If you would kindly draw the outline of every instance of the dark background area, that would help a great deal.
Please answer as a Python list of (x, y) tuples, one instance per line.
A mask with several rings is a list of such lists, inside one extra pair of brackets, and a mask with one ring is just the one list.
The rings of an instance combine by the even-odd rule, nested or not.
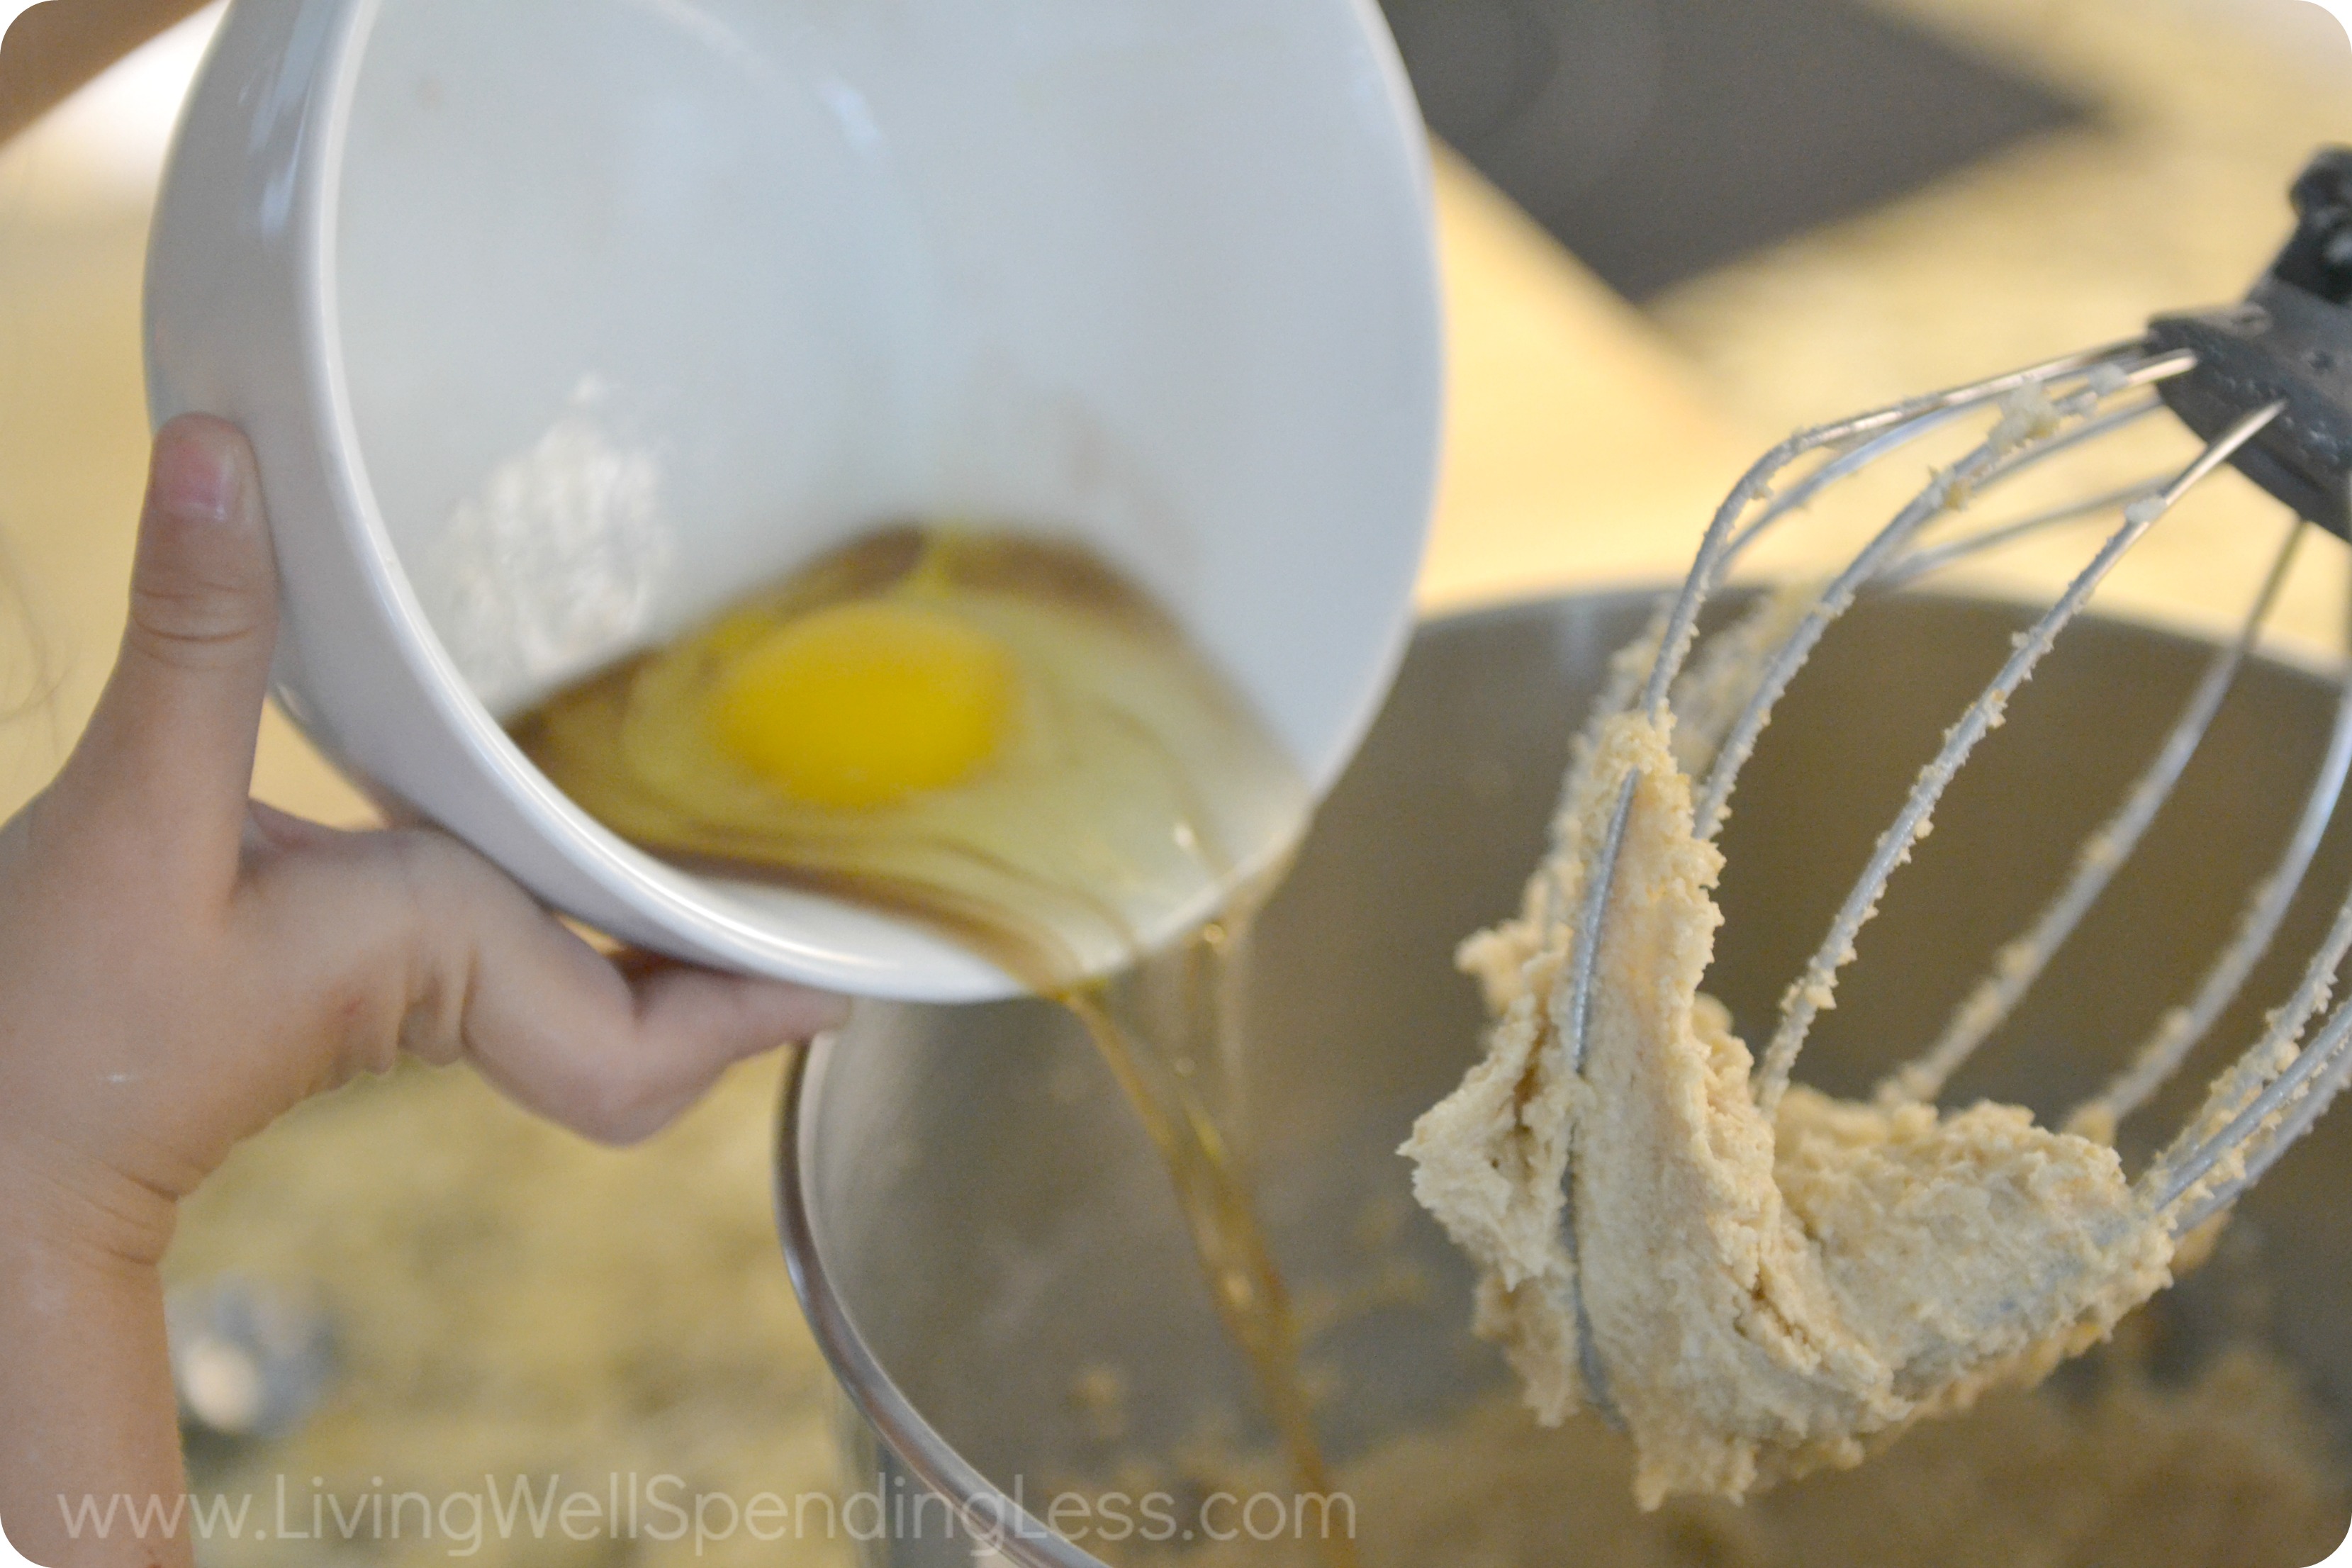
[(2086, 120), (2092, 111), (1899, 21), (1845, 0), (1382, 0), (1430, 126), (1620, 292), (1638, 300), (1738, 256), (1886, 200), (2025, 136)]

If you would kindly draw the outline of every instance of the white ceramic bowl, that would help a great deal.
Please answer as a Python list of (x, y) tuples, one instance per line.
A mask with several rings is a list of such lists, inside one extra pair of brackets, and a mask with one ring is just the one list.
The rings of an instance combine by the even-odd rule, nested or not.
[(238, 421), (255, 441), (276, 531), (287, 614), (279, 694), (299, 724), (356, 778), (470, 840), (552, 905), (628, 941), (688, 959), (892, 998), (962, 1001), (1013, 989), (995, 969), (920, 930), (822, 899), (709, 882), (661, 865), (589, 820), (519, 754), (498, 721), (575, 676), (668, 636), (800, 560), (879, 522), (924, 515), (1019, 521), (1084, 540), (1152, 589), (1262, 708), (1320, 793), (1354, 750), (1401, 654), (1433, 476), (1441, 359), (1425, 144), (1391, 44), (1370, 0), (235, 0), (190, 103), (157, 212), (147, 289), (152, 415), (203, 410)]

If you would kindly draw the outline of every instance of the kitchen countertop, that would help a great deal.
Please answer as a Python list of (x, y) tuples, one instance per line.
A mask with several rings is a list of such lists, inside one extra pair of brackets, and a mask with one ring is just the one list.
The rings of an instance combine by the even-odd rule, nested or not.
[[(1447, 472), (1422, 591), (1432, 611), (1574, 584), (1677, 576), (1709, 511), (1752, 455), (1793, 425), (2132, 331), (2148, 310), (2233, 297), (2284, 234), (2284, 184), (2312, 143), (2352, 132), (2352, 46), (2308, 29), (2284, 46), (2242, 39), (2215, 20), (2223, 0), (1887, 0), (1909, 16), (2100, 104), (2092, 125), (2021, 146), (1903, 200), (1678, 288), (1647, 317), (1619, 301), (1465, 168), (1440, 156), (1452, 360)], [(299, 1518), (314, 1476), (339, 1497), (480, 1487), (480, 1477), (562, 1474), (602, 1491), (608, 1475), (677, 1475), (693, 1489), (796, 1495), (833, 1486), (830, 1381), (795, 1311), (773, 1237), (768, 1184), (775, 1063), (740, 1069), (706, 1105), (642, 1150), (616, 1155), (532, 1122), (465, 1073), (405, 1070), (310, 1105), (243, 1150), (189, 1208), (169, 1267), (184, 1281), (232, 1271), (316, 1295), (338, 1322), (344, 1374), (327, 1410), (276, 1448), (203, 1458), (206, 1479), (262, 1495), (285, 1475)], [(136, 342), (142, 219), (135, 208), (75, 202), (37, 142), (0, 162), (0, 526), (31, 641), (0, 647), (0, 671), (40, 673), (0, 697), (38, 699), (0, 731), (0, 808), (12, 809), (47, 777), (89, 710), (118, 636), (145, 439)], [(2231, 477), (2155, 536), (2118, 578), (2113, 602), (2135, 613), (2216, 625), (2239, 578), (2252, 579), (2273, 510)], [(257, 795), (328, 821), (363, 822), (367, 808), (272, 715), (257, 774)], [(2344, 615), (2340, 558), (2309, 550), (2280, 620), (2293, 639), (2329, 647)], [(2027, 547), (1977, 577), (2000, 590), (2037, 591), (2080, 557), (2081, 540)], [(556, 1563), (660, 1560), (555, 1535), (506, 1559)], [(764, 1563), (847, 1563), (845, 1541), (756, 1547)], [(290, 1560), (250, 1542), (208, 1549), (220, 1563)], [(406, 1543), (415, 1561), (445, 1561), (443, 1546)], [(752, 1560), (740, 1539), (707, 1560)], [(1815, 542), (1781, 563), (1818, 563)], [(351, 1561), (402, 1561), (390, 1547)]]
[[(2293, 226), (2284, 189), (2317, 144), (2352, 140), (2352, 51), (2340, 26), (2315, 5), (2246, 0), (1881, 0), (1897, 12), (2096, 106), (2087, 127), (2027, 142), (1900, 200), (1685, 284), (1654, 304), (1658, 326), (1707, 389), (1745, 419), (1777, 434), (1826, 416), (2136, 333), (2149, 314), (2235, 300), (2270, 260)], [(2103, 592), (2102, 607), (2215, 630), (2234, 617), (2259, 580), (2283, 510), (2231, 471), (2202, 489), (2135, 549)], [(2340, 552), (2305, 549), (2273, 622), (2292, 643), (2329, 651), (2341, 647), (2346, 603)], [(2066, 531), (2012, 551), (1963, 580), (1997, 589), (2046, 595), (2087, 558), (2087, 535)], [(2194, 447), (2151, 425), (2152, 440), (2110, 445), (2077, 483), (2083, 494), (2142, 478), (2181, 461)], [(2260, 24), (2243, 30), (2217, 25), (2233, 12)]]

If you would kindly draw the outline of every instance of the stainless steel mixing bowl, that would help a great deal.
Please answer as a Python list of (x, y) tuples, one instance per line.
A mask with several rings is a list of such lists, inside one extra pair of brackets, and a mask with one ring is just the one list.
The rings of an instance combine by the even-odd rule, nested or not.
[[(805, 1308), (853, 1405), (849, 1437), (884, 1468), (884, 1488), (929, 1487), (985, 1524), (1127, 1452), (1161, 1450), (1209, 1428), (1259, 1434), (1244, 1368), (1219, 1326), (1158, 1161), (1084, 1036), (1056, 1006), (1024, 1001), (957, 1010), (872, 1005), (806, 1055), (787, 1086), (778, 1175), (785, 1247)], [(1449, 1414), (1507, 1376), (1470, 1335), (1467, 1270), (1411, 1197), (1398, 1147), (1413, 1118), (1455, 1084), (1476, 1047), (1482, 1009), (1450, 958), (1460, 937), (1511, 910), (1541, 844), (1566, 752), (1611, 652), (1641, 628), (1653, 596), (1620, 593), (1510, 606), (1426, 625), (1379, 723), (1263, 921), (1245, 1007), (1251, 1047), (1240, 1088), (1268, 1233), (1296, 1290), (1319, 1296), (1369, 1286), (1406, 1259), (1434, 1289), (1348, 1314), (1311, 1342), (1311, 1360), (1338, 1373), (1322, 1426), (1335, 1454)], [(2095, 619), (2076, 627), (1952, 792), (1916, 863), (1901, 876), (1803, 1066), (1809, 1082), (1852, 1093), (1929, 1037), (1992, 952), (2054, 889), (2074, 844), (2126, 789), (2202, 667), (2204, 644), (2137, 626)], [(1767, 732), (1726, 832), (1725, 924), (1710, 984), (1753, 1041), (1942, 729), (2005, 655), (2021, 614), (1998, 604), (1919, 595), (1864, 605), (1832, 633)], [(2093, 1088), (2196, 975), (2277, 847), (2320, 751), (2333, 699), (2325, 679), (2282, 662), (2251, 667), (2151, 838), (2026, 1006), (1946, 1098), (2002, 1097), (2053, 1113)], [(2239, 1331), (2269, 1338), (2341, 1425), (2352, 1421), (2352, 1121), (2341, 1112), (2293, 1152), (2243, 1205), (2226, 1259), (2158, 1299), (2177, 1357)], [(2285, 992), (2352, 874), (2352, 832), (2332, 835), (2286, 933), (2211, 1043), (2217, 1062)], [(995, 1550), (1024, 1568), (1097, 1562), (1034, 1522), (1004, 1531)], [(938, 1512), (922, 1536), (872, 1544), (876, 1562), (971, 1563), (970, 1540), (945, 1541)], [(1083, 1368), (1117, 1367), (1124, 1385), (1116, 1433), (1072, 1389)], [(2176, 1123), (2203, 1071), (2192, 1064), (2178, 1092), (2126, 1130), (2143, 1141)], [(2248, 1321), (2250, 1273), (2271, 1305)]]

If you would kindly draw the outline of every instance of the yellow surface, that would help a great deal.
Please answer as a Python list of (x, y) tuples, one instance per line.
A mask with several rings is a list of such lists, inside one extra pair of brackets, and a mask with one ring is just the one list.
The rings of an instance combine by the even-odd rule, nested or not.
[[(184, 1279), (236, 1271), (316, 1293), (339, 1322), (349, 1368), (337, 1400), (292, 1443), (206, 1477), (207, 1485), (268, 1488), (268, 1473), (320, 1474), (345, 1499), (387, 1484), (437, 1494), (488, 1474), (678, 1473), (694, 1488), (797, 1497), (835, 1484), (823, 1364), (791, 1304), (769, 1213), (766, 1172), (775, 1067), (741, 1070), (708, 1106), (644, 1150), (614, 1156), (529, 1121), (466, 1073), (406, 1072), (309, 1106), (247, 1147), (189, 1208), (172, 1268)], [(1476, 180), (1448, 161), (1440, 173), (1453, 356), (1446, 477), (1423, 598), (1441, 606), (1587, 576), (1676, 573), (1701, 521), (1754, 443), (1713, 416), (1691, 378), (1632, 313)], [(22, 155), (0, 162), (0, 526), (47, 678), (47, 696), (0, 731), (0, 808), (11, 810), (48, 777), (87, 716), (119, 639), (146, 436), (138, 353), (142, 216), (59, 199)], [(266, 728), (254, 793), (289, 809), (340, 824), (366, 821), (369, 809), (273, 712)], [(758, 1548), (742, 1540), (704, 1560), (846, 1563), (849, 1542), (821, 1537)], [(478, 1561), (598, 1562), (597, 1548), (534, 1541), (526, 1558), (488, 1548)]]
[[(2287, 53), (2222, 36), (2193, 0), (1900, 0), (1895, 7), (2100, 106), (2093, 126), (2025, 145), (1904, 200), (1694, 281), (1659, 303), (1656, 326), (1611, 294), (1491, 188), (1441, 153), (1438, 176), (1450, 355), (1444, 472), (1420, 596), (1433, 609), (1563, 584), (1678, 574), (1709, 510), (1758, 448), (1796, 425), (2132, 330), (2150, 310), (2232, 296), (2267, 258), (2285, 227), (2282, 184), (2315, 142), (2352, 137), (2352, 46), (2313, 7)], [(0, 158), (0, 531), (37, 647), (9, 648), (0, 700), (24, 698), (37, 674), (55, 692), (0, 735), (0, 807), (10, 808), (47, 777), (93, 700), (118, 633), (145, 434), (136, 342), (143, 218), (118, 203), (79, 203), (72, 153), (37, 137)], [(2242, 506), (2209, 526), (2160, 530), (2121, 574), (2124, 602), (2198, 615), (2217, 597), (2211, 563), (2241, 554)], [(274, 718), (265, 732), (257, 794), (331, 821), (362, 820), (368, 810)], [(2314, 582), (2285, 618), (2315, 640), (2337, 625), (2332, 588)]]
[(1019, 675), (1010, 652), (982, 631), (939, 610), (892, 600), (840, 605), (761, 632), (756, 623), (745, 630), (760, 639), (740, 654), (719, 685), (710, 720), (725, 750), (796, 801), (856, 810), (960, 784), (995, 756), (1011, 720)]
[[(2352, 42), (2325, 11), (2297, 0), (1880, 0), (1890, 8), (2093, 107), (2084, 128), (2033, 140), (1876, 209), (1688, 282), (1655, 305), (1660, 327), (1707, 387), (1748, 421), (1778, 436), (1801, 425), (2137, 333), (2150, 314), (2234, 300), (2267, 265), (2293, 226), (2284, 189), (2316, 145), (2352, 141)], [(2217, 630), (2248, 603), (2283, 525), (2284, 510), (2226, 470), (2137, 545), (2101, 593), (2100, 607)], [(2273, 624), (2305, 649), (2333, 651), (2344, 646), (2346, 555), (2338, 544), (2305, 548)], [(1963, 580), (2044, 595), (2087, 560), (2094, 523), (2003, 552)], [(2067, 477), (2076, 494), (2092, 493), (2178, 467), (2193, 448), (2164, 419), (2131, 441), (2104, 445)], [(2242, 33), (2212, 25), (2224, 15), (2260, 25)], [(1923, 468), (1906, 464), (1894, 477), (1916, 486)]]
[[(2223, 41), (2186, 0), (1903, 0), (1904, 8), (2109, 105), (2097, 125), (2028, 146), (1884, 210), (1690, 285), (1664, 303), (1662, 335), (1450, 160), (1439, 171), (1452, 358), (1445, 479), (1422, 595), (1434, 608), (1569, 582), (1677, 575), (1710, 510), (1753, 451), (1797, 423), (2131, 329), (2148, 310), (2232, 294), (2269, 254), (2285, 223), (2276, 191), (2312, 140), (2352, 130), (2321, 51), (2270, 57)], [(632, 1155), (608, 1155), (527, 1121), (467, 1074), (408, 1072), (316, 1103), (247, 1147), (190, 1210), (173, 1267), (184, 1278), (231, 1268), (309, 1285), (336, 1311), (350, 1371), (335, 1405), (290, 1447), (256, 1459), (362, 1495), (373, 1478), (427, 1488), (472, 1473), (667, 1469), (739, 1491), (752, 1481), (789, 1497), (829, 1479), (824, 1371), (785, 1292), (765, 1187), (773, 1065), (745, 1071), (678, 1130)], [(0, 639), (0, 701), (52, 689), (0, 730), (0, 811), (45, 781), (88, 712), (118, 637), (145, 441), (138, 354), (139, 213), (78, 197), (63, 152), (37, 145), (0, 159), (0, 536), (27, 608), (0, 631), (33, 633), (27, 647)], [(2242, 549), (2246, 498), (2223, 499), (2209, 521), (2152, 540), (2130, 601), (2209, 617), (2225, 583), (2211, 563)], [(273, 717), (264, 734), (256, 794), (332, 822), (363, 821), (368, 808)], [(2289, 606), (2297, 630), (2319, 639), (2338, 624), (2341, 560), (2331, 546)], [(608, 1562), (610, 1552), (549, 1541), (475, 1561)], [(847, 1563), (839, 1540), (760, 1549), (764, 1563)]]
[(1689, 368), (1645, 321), (1459, 160), (1440, 149), (1438, 186), (1449, 363), (1444, 458), (1439, 502), (1419, 591), (1423, 608), (1438, 609), (1579, 582), (1679, 578), (1714, 508), (1768, 440), (1719, 411)]
[[(0, 544), (23, 615), (0, 647), (19, 668), (0, 671), (0, 697), (19, 710), (0, 730), (0, 813), (13, 813), (56, 769), (96, 700), (123, 625), (133, 531), (143, 484), (147, 427), (140, 368), (139, 303), (145, 225), (140, 214), (66, 212), (47, 221), (26, 221), (11, 214), (11, 168), (0, 161)], [(341, 825), (369, 820), (371, 810), (273, 710), (263, 725), (255, 795), (298, 814)]]
[[(1640, 319), (1503, 199), (1451, 158), (1441, 158), (1439, 184), (1449, 325), (1448, 422), (1441, 500), (1421, 590), (1425, 607), (1439, 608), (1578, 581), (1678, 574), (1707, 514), (1759, 443), (1713, 409), (1692, 374)], [(120, 632), (146, 434), (137, 340), (144, 221), (136, 212), (87, 211), (34, 191), (22, 154), (0, 162), (0, 546), (7, 550), (55, 692), (0, 732), (0, 810), (12, 811), (51, 773), (94, 701)], [(370, 810), (274, 712), (266, 726), (254, 793), (290, 811), (344, 825), (368, 820)]]
[[(1760, 442), (1713, 409), (1692, 374), (1638, 316), (1464, 165), (1441, 155), (1439, 187), (1449, 330), (1448, 413), (1441, 499), (1422, 584), (1423, 606), (1436, 609), (1575, 581), (1678, 575), (1707, 515)], [(36, 190), (22, 154), (0, 161), (0, 545), (8, 552), (55, 689), (52, 698), (0, 732), (0, 810), (11, 811), (49, 775), (93, 703), (120, 633), (146, 435), (137, 336), (144, 220), (136, 212), (83, 210)], [(341, 825), (367, 820), (370, 810), (274, 712), (266, 727), (254, 793), (276, 805)]]

